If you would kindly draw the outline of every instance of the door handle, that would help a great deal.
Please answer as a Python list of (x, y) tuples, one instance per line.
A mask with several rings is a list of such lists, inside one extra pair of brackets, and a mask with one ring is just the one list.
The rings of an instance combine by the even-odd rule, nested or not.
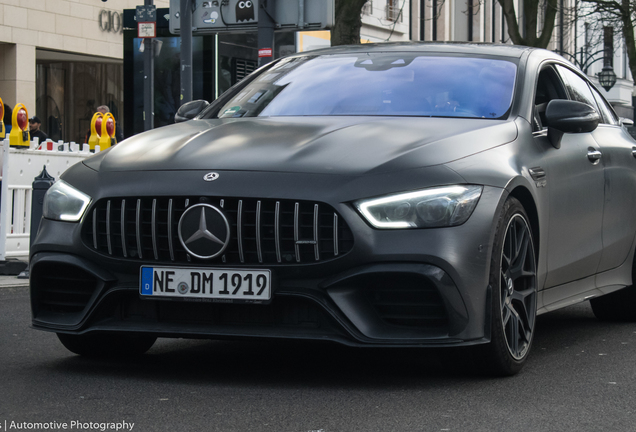
[(587, 156), (590, 161), (595, 165), (598, 164), (602, 156), (601, 152), (591, 147), (589, 148), (588, 149)]
[(636, 157), (636, 146), (634, 147), (632, 147), (632, 155), (635, 159)]

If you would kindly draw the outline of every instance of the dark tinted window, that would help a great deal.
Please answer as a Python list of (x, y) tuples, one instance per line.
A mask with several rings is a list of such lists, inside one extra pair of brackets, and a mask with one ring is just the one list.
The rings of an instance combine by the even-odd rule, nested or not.
[(557, 64), (557, 69), (563, 78), (571, 98), (573, 100), (585, 103), (591, 106), (598, 111), (597, 105), (591, 90), (588, 85), (587, 82), (574, 72)]
[(549, 102), (555, 99), (568, 99), (567, 94), (563, 85), (562, 81), (552, 66), (548, 65), (541, 70), (538, 80), (535, 96), (535, 105), (533, 127), (535, 131), (541, 130), (547, 124), (545, 116), (546, 109)]
[(614, 125), (618, 124), (618, 117), (615, 113), (613, 109), (605, 100), (596, 89), (592, 87), (592, 92), (604, 119), (604, 123)]
[(412, 53), (361, 53), (336, 55), (298, 57), (283, 60), (248, 85), (226, 104), (218, 113), (218, 117), (366, 115), (455, 117), (483, 118), (501, 118), (506, 117), (511, 105), (517, 68), (511, 61), (478, 58), (417, 56)]

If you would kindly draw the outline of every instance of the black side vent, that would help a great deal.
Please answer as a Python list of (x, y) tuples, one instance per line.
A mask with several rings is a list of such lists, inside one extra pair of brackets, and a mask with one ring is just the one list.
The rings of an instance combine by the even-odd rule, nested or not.
[(83, 311), (96, 290), (102, 284), (98, 280), (88, 274), (77, 267), (60, 264), (55, 265), (47, 263), (42, 265), (46, 268), (39, 268), (37, 274), (32, 282), (32, 286), (36, 289), (34, 296), (35, 303), (39, 312), (74, 313)]
[(416, 328), (440, 328), (448, 325), (448, 319), (445, 307), (442, 299), (436, 288), (424, 278), (405, 274), (384, 274), (376, 276), (366, 291), (368, 299), (382, 320), (388, 324)]
[(214, 260), (234, 265), (285, 264), (311, 263), (333, 259), (350, 251), (353, 246), (353, 236), (347, 225), (333, 208), (324, 203), (286, 200), (194, 197), (164, 197), (144, 198), (116, 198), (100, 200), (89, 212), (84, 222), (82, 233), (85, 244), (100, 253), (117, 258), (174, 263), (185, 263), (210, 262), (190, 256), (183, 247), (178, 236), (178, 224), (181, 216), (189, 206), (199, 203), (208, 203), (222, 210), (230, 223), (232, 232), (230, 243), (223, 256)]

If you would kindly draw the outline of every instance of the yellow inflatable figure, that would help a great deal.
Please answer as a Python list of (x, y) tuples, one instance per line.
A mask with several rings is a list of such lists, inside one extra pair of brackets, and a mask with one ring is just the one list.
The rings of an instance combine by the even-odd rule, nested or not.
[[(95, 152), (95, 146), (100, 144), (99, 143), (102, 127), (103, 113), (97, 112), (93, 116), (91, 122), (91, 133), (88, 142), (90, 151)], [(100, 145), (100, 150), (103, 149)]]
[(115, 133), (115, 121), (113, 115), (110, 113), (105, 113), (102, 118), (101, 127), (101, 131), (99, 141), (100, 150), (104, 150), (108, 148), (112, 145), (116, 145), (116, 141), (114, 137)]
[(30, 137), (28, 121), (28, 112), (26, 108), (23, 104), (17, 104), (13, 111), (12, 118), (12, 128), (9, 136), (10, 142), (10, 146), (19, 148), (28, 149), (30, 146)]

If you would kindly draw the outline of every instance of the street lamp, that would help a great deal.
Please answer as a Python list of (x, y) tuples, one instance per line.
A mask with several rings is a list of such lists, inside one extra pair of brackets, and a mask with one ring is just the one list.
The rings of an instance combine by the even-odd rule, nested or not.
[(597, 74), (601, 86), (608, 92), (613, 87), (616, 82), (617, 78), (613, 70), (613, 27), (604, 27), (604, 64), (601, 72)]
[(615, 74), (611, 65), (605, 65), (600, 73), (597, 74), (599, 81), (600, 85), (608, 92), (615, 84), (617, 80), (616, 74)]

